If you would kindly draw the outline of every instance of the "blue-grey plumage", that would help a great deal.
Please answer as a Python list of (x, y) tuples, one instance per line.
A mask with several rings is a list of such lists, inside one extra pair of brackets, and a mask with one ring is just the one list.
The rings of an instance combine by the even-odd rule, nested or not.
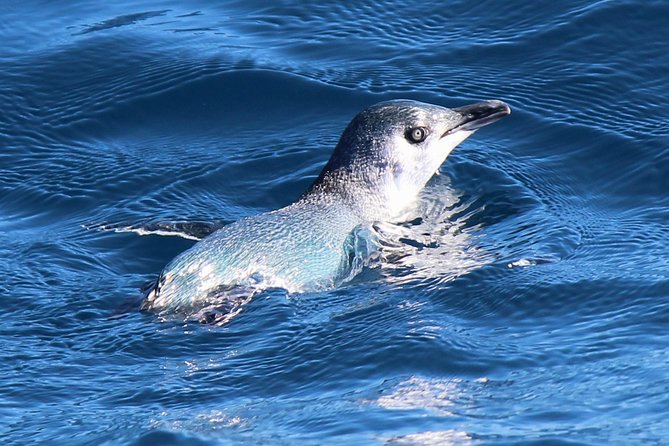
[(488, 101), (454, 109), (407, 100), (399, 100), (376, 104), (357, 115), (346, 128), (332, 156), (318, 178), (305, 194), (291, 205), (281, 209), (242, 219), (211, 234), (168, 264), (142, 304), (143, 309), (188, 311), (210, 305), (226, 305), (227, 298), (235, 299), (240, 295), (252, 295), (256, 290), (279, 287), (291, 292), (297, 292), (330, 288), (351, 277), (372, 251), (364, 236), (365, 230), (375, 222), (391, 221), (399, 218), (454, 148), (477, 129), (510, 114), (509, 106), (499, 101)]
[(156, 287), (145, 303), (152, 308), (169, 308), (175, 310), (187, 310), (206, 304), (214, 303), (222, 297), (220, 291), (225, 292), (229, 286), (238, 286), (249, 290), (259, 288), (283, 288), (291, 292), (329, 288), (344, 279), (350, 266), (350, 249), (346, 245), (359, 221), (353, 213), (344, 206), (328, 206), (318, 203), (296, 203), (285, 208), (242, 219), (212, 234), (170, 262), (161, 275)]

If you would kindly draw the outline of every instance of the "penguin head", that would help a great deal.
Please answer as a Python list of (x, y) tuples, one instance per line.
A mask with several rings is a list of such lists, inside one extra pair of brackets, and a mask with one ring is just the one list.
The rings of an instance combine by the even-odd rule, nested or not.
[(338, 193), (362, 210), (367, 206), (365, 201), (383, 205), (389, 216), (411, 203), (454, 148), (478, 129), (510, 114), (510, 107), (502, 101), (492, 100), (452, 109), (411, 100), (394, 100), (376, 104), (360, 112), (346, 127), (329, 161), (308, 193), (322, 192)]

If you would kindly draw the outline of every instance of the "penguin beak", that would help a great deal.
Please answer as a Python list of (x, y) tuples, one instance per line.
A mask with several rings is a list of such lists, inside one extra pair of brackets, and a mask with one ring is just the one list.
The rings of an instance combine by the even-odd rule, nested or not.
[(452, 109), (456, 112), (461, 115), (461, 119), (455, 126), (444, 133), (442, 137), (460, 130), (473, 131), (497, 121), (511, 113), (510, 107), (504, 102), (497, 100), (490, 100)]

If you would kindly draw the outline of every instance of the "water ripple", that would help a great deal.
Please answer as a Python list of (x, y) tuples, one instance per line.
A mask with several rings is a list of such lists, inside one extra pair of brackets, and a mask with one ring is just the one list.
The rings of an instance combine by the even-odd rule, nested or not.
[[(366, 4), (239, 1), (190, 5), (145, 1), (104, 3), (80, 0), (56, 7), (31, 0), (0, 6), (0, 104), (0, 293), (2, 297), (0, 397), (0, 435), (16, 443), (127, 444), (511, 444), (660, 444), (667, 436), (666, 411), (669, 304), (667, 93), (667, 3), (659, 1), (587, 2), (428, 2), (407, 6), (388, 0)], [(494, 97), (508, 101), (515, 112), (502, 124), (481, 130), (455, 151), (426, 190), (414, 219), (386, 230), (383, 259), (337, 290), (295, 296), (273, 289), (257, 296), (229, 325), (218, 327), (158, 319), (136, 311), (140, 289), (172, 258), (194, 242), (180, 238), (91, 230), (102, 226), (134, 228), (180, 222), (226, 222), (289, 204), (306, 189), (324, 164), (348, 120), (366, 105), (402, 96), (452, 106)]]

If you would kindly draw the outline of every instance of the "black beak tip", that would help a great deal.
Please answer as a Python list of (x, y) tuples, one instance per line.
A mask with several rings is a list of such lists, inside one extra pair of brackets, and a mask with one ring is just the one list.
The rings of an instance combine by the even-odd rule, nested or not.
[(510, 114), (512, 109), (505, 102), (497, 100), (489, 100), (453, 109), (457, 112), (462, 115), (462, 120), (457, 129), (466, 130), (475, 130), (484, 126), (492, 123)]
[(507, 116), (511, 114), (511, 110), (510, 106), (506, 103), (502, 101), (498, 100), (490, 100), (488, 101), (484, 101), (488, 103), (489, 103), (491, 107), (499, 111), (496, 112), (499, 113), (503, 116)]

